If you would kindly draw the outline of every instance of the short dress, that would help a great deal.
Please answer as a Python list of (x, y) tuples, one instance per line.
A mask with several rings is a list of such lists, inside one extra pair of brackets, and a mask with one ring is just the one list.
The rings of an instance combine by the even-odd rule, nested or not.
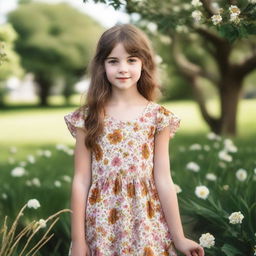
[[(155, 134), (159, 132), (165, 127), (169, 126), (170, 136), (172, 138), (180, 124), (181, 119), (171, 111), (159, 104), (152, 101), (149, 101), (143, 112), (136, 118), (130, 121), (125, 121), (117, 119), (111, 116), (105, 115), (104, 120), (104, 130), (101, 136), (95, 141), (96, 145), (96, 149), (92, 153), (91, 163), (92, 183), (88, 193), (85, 221), (85, 238), (89, 246), (93, 256), (121, 256), (125, 255), (136, 256), (176, 256), (177, 254), (167, 224), (161, 205), (154, 179), (153, 172), (154, 142)], [(78, 109), (64, 116), (64, 119), (73, 137), (76, 137), (76, 127), (83, 128), (86, 111), (82, 111)]]

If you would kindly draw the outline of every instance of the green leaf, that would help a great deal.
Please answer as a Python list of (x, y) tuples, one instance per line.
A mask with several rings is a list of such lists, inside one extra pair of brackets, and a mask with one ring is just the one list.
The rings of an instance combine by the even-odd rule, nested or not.
[(223, 251), (224, 252), (226, 256), (237, 256), (242, 255), (242, 252), (233, 246), (229, 244), (225, 244), (221, 247), (221, 251)]

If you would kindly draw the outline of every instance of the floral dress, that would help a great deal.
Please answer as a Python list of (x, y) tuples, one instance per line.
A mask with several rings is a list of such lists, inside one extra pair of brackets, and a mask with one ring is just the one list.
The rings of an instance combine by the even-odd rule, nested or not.
[[(134, 256), (176, 256), (177, 254), (164, 215), (160, 202), (153, 176), (154, 138), (156, 133), (160, 132), (164, 127), (169, 126), (170, 136), (172, 138), (180, 124), (180, 118), (170, 111), (157, 103), (150, 101), (149, 102), (140, 116), (130, 121), (125, 121), (106, 115), (104, 119), (104, 130), (102, 134), (96, 141), (96, 149), (92, 154), (91, 162), (92, 180), (92, 184), (89, 190), (87, 200), (85, 222), (86, 240), (89, 246), (93, 256), (121, 256), (125, 255)], [(63, 117), (73, 137), (76, 137), (76, 127), (84, 128), (84, 116), (87, 113), (78, 109), (68, 114)]]

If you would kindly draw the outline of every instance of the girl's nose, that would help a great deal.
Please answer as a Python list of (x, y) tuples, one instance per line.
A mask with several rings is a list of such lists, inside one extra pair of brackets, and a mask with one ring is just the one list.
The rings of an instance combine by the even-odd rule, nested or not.
[(127, 72), (128, 70), (128, 68), (127, 63), (123, 62), (120, 62), (119, 69), (118, 71), (121, 72)]

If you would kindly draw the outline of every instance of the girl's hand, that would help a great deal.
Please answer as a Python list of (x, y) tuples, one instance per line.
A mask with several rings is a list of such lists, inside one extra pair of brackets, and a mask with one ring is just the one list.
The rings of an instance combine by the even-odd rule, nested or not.
[(71, 252), (71, 256), (90, 256), (92, 255), (89, 247), (87, 243), (85, 242), (87, 241), (73, 241), (72, 244)]
[(185, 238), (178, 240), (175, 244), (175, 248), (179, 250), (181, 252), (187, 256), (204, 256), (204, 250), (202, 246), (201, 246), (197, 243), (192, 240)]

